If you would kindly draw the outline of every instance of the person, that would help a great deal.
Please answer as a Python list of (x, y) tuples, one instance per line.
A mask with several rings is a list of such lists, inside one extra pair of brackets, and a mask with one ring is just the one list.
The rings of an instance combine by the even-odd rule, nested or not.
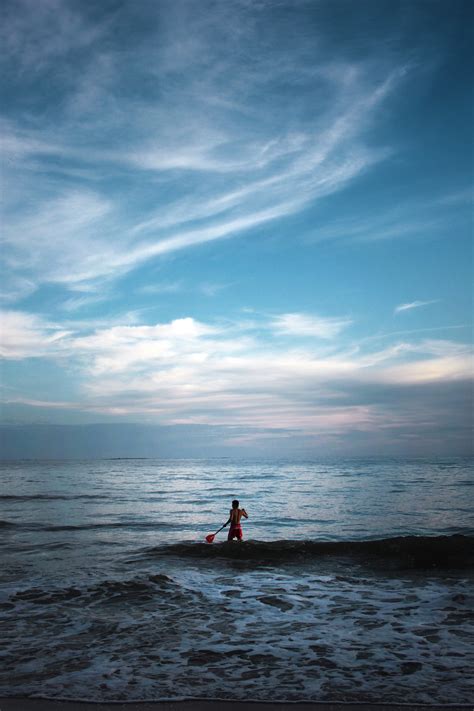
[(238, 541), (242, 541), (243, 535), (241, 524), (241, 518), (243, 517), (247, 519), (248, 515), (244, 508), (240, 509), (238, 500), (232, 500), (232, 509), (230, 510), (230, 514), (229, 519), (227, 523), (230, 523), (230, 527), (227, 540), (231, 541), (236, 537)]

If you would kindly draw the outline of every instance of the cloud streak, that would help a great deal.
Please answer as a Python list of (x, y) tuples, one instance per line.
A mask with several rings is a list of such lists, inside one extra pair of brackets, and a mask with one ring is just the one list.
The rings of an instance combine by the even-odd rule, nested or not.
[[(372, 63), (336, 63), (316, 54), (312, 40), (292, 49), (289, 60), (275, 62), (271, 49), (263, 54), (252, 11), (239, 3), (232, 9), (234, 32), (228, 32), (228, 20), (219, 8), (195, 21), (193, 41), (181, 36), (183, 15), (193, 11), (186, 6), (163, 8), (161, 36), (154, 24), (149, 35), (144, 35), (138, 58), (115, 47), (110, 35), (121, 15), (87, 25), (88, 19), (63, 2), (50, 0), (36, 14), (7, 15), (11, 39), (6, 51), (11, 60), (16, 54), (21, 34), (27, 31), (33, 33), (32, 50), (23, 61), (48, 73), (58, 55), (91, 46), (93, 57), (79, 56), (83, 71), (62, 87), (65, 99), (57, 106), (54, 125), (33, 115), (3, 122), (4, 150), (10, 187), (6, 205), (6, 260), (18, 283), (59, 284), (66, 288), (103, 279), (115, 279), (162, 256), (239, 235), (297, 214), (321, 199), (342, 190), (389, 154), (387, 147), (370, 147), (367, 137), (379, 110), (402, 82), (408, 68), (402, 65), (375, 72)], [(289, 93), (297, 76), (302, 95), (324, 97), (312, 119), (295, 104), (281, 105), (281, 83)], [(158, 102), (154, 92), (137, 95), (124, 90), (124, 82), (147, 86), (159, 76), (167, 100)], [(238, 59), (243, 49), (259, 61), (243, 64)], [(180, 66), (192, 66), (195, 61), (198, 67), (175, 78)], [(97, 39), (108, 35), (108, 51), (100, 50)], [(140, 180), (142, 197), (133, 205), (135, 186)], [(25, 212), (23, 194), (35, 195)], [(308, 53), (314, 55), (309, 72), (306, 65)], [(25, 292), (11, 288), (10, 299)], [(58, 40), (52, 30), (56, 25), (62, 29)], [(266, 95), (268, 104), (254, 97)]]
[(305, 336), (326, 339), (331, 339), (338, 335), (342, 330), (351, 324), (351, 320), (347, 319), (330, 318), (294, 313), (279, 315), (273, 322), (273, 327), (276, 333), (280, 335), (295, 336)]
[(0, 356), (5, 359), (16, 360), (46, 356), (51, 356), (56, 350), (58, 343), (71, 333), (55, 325), (48, 323), (36, 315), (10, 310), (0, 312), (1, 335), (0, 346)]
[(411, 302), (401, 304), (395, 307), (394, 312), (396, 314), (426, 306), (434, 303), (438, 303), (440, 301), (438, 299), (434, 300), (423, 301), (419, 300)]

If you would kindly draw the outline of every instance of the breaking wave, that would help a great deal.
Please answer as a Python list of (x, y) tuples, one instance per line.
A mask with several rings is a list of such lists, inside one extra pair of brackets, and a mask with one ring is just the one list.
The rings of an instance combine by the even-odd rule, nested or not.
[(143, 577), (121, 580), (103, 580), (91, 586), (82, 587), (72, 586), (47, 589), (40, 587), (32, 587), (15, 592), (3, 605), (4, 609), (11, 608), (18, 604), (25, 603), (37, 605), (45, 605), (61, 603), (80, 598), (84, 604), (94, 602), (121, 602), (131, 599), (136, 602), (150, 600), (156, 595), (171, 594), (175, 596), (180, 588), (169, 576), (162, 574), (154, 574)]
[(474, 567), (474, 535), (455, 534), (450, 536), (429, 537), (425, 536), (411, 536), (359, 541), (338, 541), (334, 542), (310, 540), (244, 541), (239, 543), (227, 542), (210, 544), (204, 543), (183, 543), (159, 546), (147, 549), (147, 556), (169, 556), (181, 558), (221, 559), (280, 562), (300, 562), (324, 556), (343, 557), (369, 557), (398, 561), (410, 567), (428, 568), (433, 567)]

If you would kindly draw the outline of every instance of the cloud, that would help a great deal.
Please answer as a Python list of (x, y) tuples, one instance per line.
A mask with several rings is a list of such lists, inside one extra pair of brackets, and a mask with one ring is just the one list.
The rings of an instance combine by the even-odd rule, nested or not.
[(167, 370), (169, 363), (173, 363), (175, 359), (187, 354), (196, 361), (202, 348), (201, 341), (212, 334), (219, 333), (215, 326), (204, 324), (189, 317), (174, 320), (167, 324), (158, 324), (154, 326), (115, 326), (97, 331), (90, 336), (80, 336), (72, 340), (69, 345), (70, 351), (92, 359), (92, 371), (95, 375), (126, 372), (135, 372), (149, 366), (150, 362), (159, 363)]
[(0, 293), (0, 299), (5, 302), (13, 302), (18, 301), (32, 294), (36, 289), (36, 284), (29, 279), (18, 275), (12, 275), (6, 273), (2, 275), (2, 285)]
[(0, 312), (0, 354), (2, 358), (16, 360), (33, 357), (50, 356), (57, 351), (58, 343), (69, 335), (69, 331), (62, 329), (56, 325), (48, 323), (36, 315), (22, 312), (5, 310)]
[[(302, 321), (287, 314), (254, 322), (251, 328), (239, 322), (208, 323), (187, 317), (152, 325), (118, 325), (98, 328), (89, 333), (68, 332), (26, 313), (8, 311), (2, 318), (4, 337), (3, 353), (6, 358), (22, 359), (38, 355), (54, 358), (59, 368), (72, 369), (81, 382), (80, 395), (75, 401), (51, 400), (51, 407), (123, 418), (147, 418), (162, 424), (193, 424), (262, 429), (266, 431), (291, 430), (307, 434), (340, 437), (350, 432), (372, 432), (380, 429), (417, 428), (430, 419), (439, 421), (433, 402), (440, 396), (443, 400), (442, 418), (448, 418), (448, 394), (456, 391), (457, 384), (472, 382), (472, 353), (468, 345), (453, 341), (436, 339), (397, 342), (381, 350), (361, 342), (341, 341), (342, 323), (310, 314)], [(280, 323), (299, 334), (313, 336), (316, 325), (318, 337), (330, 341), (325, 351), (288, 342), (288, 331), (275, 329), (275, 323)], [(20, 396), (11, 392), (7, 402), (48, 408), (44, 396)], [(418, 393), (417, 397), (407, 396), (408, 392)]]
[(331, 339), (338, 335), (341, 331), (353, 322), (348, 319), (343, 319), (313, 316), (305, 314), (293, 313), (288, 313), (276, 317), (273, 322), (273, 328), (275, 332), (280, 335), (295, 336), (305, 336), (326, 339)]
[[(56, 61), (75, 52), (76, 71), (57, 76), (59, 99), (51, 112), (44, 109), (45, 93), (32, 94), (31, 110), (11, 115), (3, 125), (8, 184), (5, 219), (7, 264), (14, 276), (35, 285), (57, 283), (66, 288), (113, 279), (162, 256), (217, 240), (229, 239), (300, 212), (327, 196), (342, 190), (390, 154), (390, 147), (376, 146), (369, 139), (378, 111), (402, 83), (407, 70), (403, 62), (375, 70), (373, 62), (333, 60), (305, 35), (291, 46), (287, 55), (275, 51), (281, 38), (271, 27), (268, 48), (261, 45), (256, 9), (238, 3), (235, 7), (199, 13), (194, 6), (164, 4), (159, 23), (147, 4), (137, 13), (148, 21), (138, 28), (140, 42), (132, 42), (130, 50), (115, 41), (115, 31), (132, 20), (126, 5), (105, 17), (99, 10), (90, 14), (59, 0), (48, 0), (39, 7), (24, 0), (17, 11), (6, 13), (10, 36), (6, 56), (16, 58), (23, 36), (33, 37), (23, 61), (49, 72)], [(182, 33), (186, 23), (192, 23), (194, 33)], [(17, 289), (6, 295), (13, 300)], [(247, 55), (255, 61), (242, 61)]]
[(106, 301), (108, 297), (105, 293), (100, 294), (88, 294), (80, 296), (71, 297), (65, 300), (60, 303), (60, 309), (67, 312), (75, 312), (93, 305)]
[(12, 218), (4, 228), (2, 237), (4, 261), (13, 274), (18, 273), (23, 280), (35, 283), (54, 281), (59, 282), (65, 278), (71, 283), (82, 280), (80, 275), (89, 263), (94, 263), (97, 258), (96, 253), (104, 260), (111, 256), (114, 247), (105, 237), (106, 224), (105, 220), (111, 209), (111, 203), (89, 190), (70, 190), (53, 199), (41, 202), (38, 206)]
[(63, 0), (42, 0), (40, 4), (29, 0), (16, 0), (4, 4), (2, 30), (0, 34), (4, 59), (12, 62), (16, 72), (36, 75), (49, 68), (50, 64), (60, 59), (64, 59), (76, 50), (88, 48), (101, 37), (105, 28), (99, 23), (89, 23), (72, 4)]
[(405, 240), (443, 234), (447, 229), (452, 230), (454, 225), (459, 225), (463, 219), (470, 219), (469, 212), (458, 209), (472, 200), (472, 186), (455, 193), (441, 193), (424, 199), (410, 194), (403, 194), (403, 197), (398, 199), (396, 207), (392, 206), (392, 200), (388, 205), (372, 206), (368, 214), (365, 208), (362, 212), (356, 208), (350, 211), (349, 216), (341, 217), (333, 216), (320, 225), (313, 227), (309, 233), (304, 236), (305, 241), (312, 243), (321, 241), (336, 240), (347, 242), (368, 244), (391, 240)]
[(422, 301), (417, 300), (413, 302), (405, 303), (399, 305), (395, 307), (394, 312), (396, 314), (405, 311), (414, 309), (435, 303), (439, 303), (439, 299), (434, 300)]

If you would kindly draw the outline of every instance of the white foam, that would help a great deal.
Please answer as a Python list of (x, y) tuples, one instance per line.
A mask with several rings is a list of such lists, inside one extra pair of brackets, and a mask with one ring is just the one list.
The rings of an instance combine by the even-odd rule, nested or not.
[[(169, 585), (151, 583), (145, 575), (137, 580), (148, 594), (147, 580), (152, 594), (149, 600), (146, 595), (117, 600), (101, 586), (102, 596), (84, 590), (81, 598), (65, 599), (42, 607), (23, 599), (8, 617), (5, 640), (6, 663), (0, 693), (11, 695), (36, 694), (100, 701), (147, 700), (189, 698), (253, 698), (257, 700), (372, 700), (383, 698), (388, 702), (467, 703), (473, 690), (467, 670), (474, 662), (467, 611), (474, 600), (471, 579), (404, 578), (368, 576), (360, 579), (291, 571), (275, 574), (272, 570), (242, 571), (229, 569), (216, 575), (197, 566), (190, 569), (176, 569)], [(31, 649), (32, 658), (25, 659), (26, 650)]]

